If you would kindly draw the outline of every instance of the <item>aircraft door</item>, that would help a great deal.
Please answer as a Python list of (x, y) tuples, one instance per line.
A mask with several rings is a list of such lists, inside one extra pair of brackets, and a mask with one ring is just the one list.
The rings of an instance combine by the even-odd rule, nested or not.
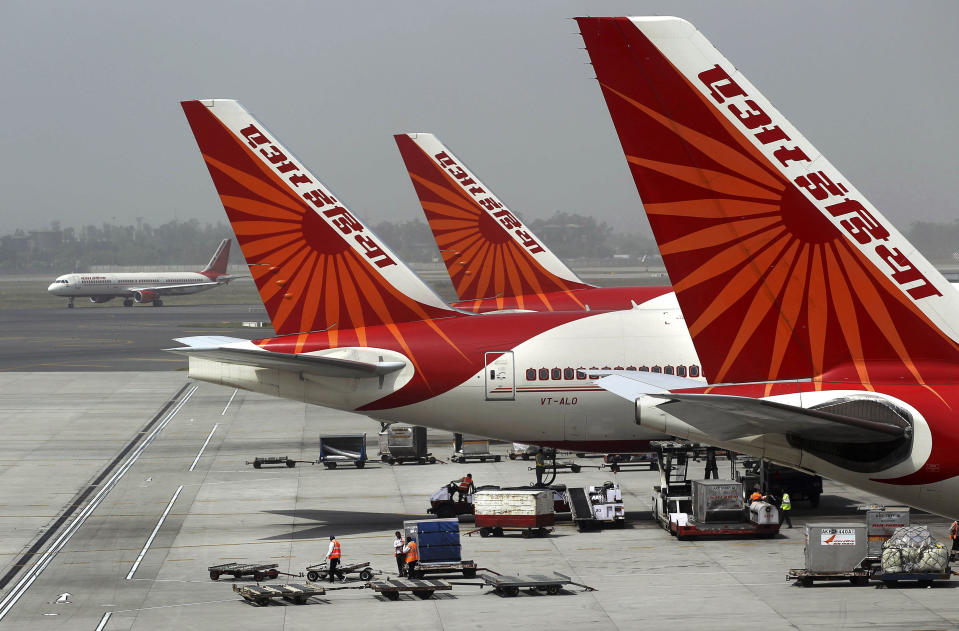
[(486, 400), (515, 400), (515, 389), (514, 360), (512, 351), (487, 351), (484, 356), (486, 369), (485, 370)]

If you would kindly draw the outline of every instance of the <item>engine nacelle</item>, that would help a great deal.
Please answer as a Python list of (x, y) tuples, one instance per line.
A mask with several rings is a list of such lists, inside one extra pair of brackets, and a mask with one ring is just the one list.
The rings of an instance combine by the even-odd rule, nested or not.
[(93, 296), (89, 298), (90, 302), (97, 304), (105, 303), (113, 299), (115, 296)]
[(147, 303), (154, 302), (158, 297), (157, 292), (150, 290), (143, 290), (139, 291), (134, 291), (134, 297), (135, 301), (139, 303)]

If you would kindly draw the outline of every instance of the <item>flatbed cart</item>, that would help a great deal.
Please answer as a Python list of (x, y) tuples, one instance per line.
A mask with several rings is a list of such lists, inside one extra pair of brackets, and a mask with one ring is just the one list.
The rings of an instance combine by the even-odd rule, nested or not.
[(450, 460), (455, 463), (465, 463), (470, 461), (485, 462), (488, 460), (496, 462), (501, 462), (501, 456), (492, 454), (489, 448), (489, 439), (478, 437), (454, 433), (454, 453), (450, 456)]
[(882, 585), (888, 588), (895, 587), (901, 582), (916, 582), (921, 587), (928, 587), (932, 586), (934, 582), (949, 581), (952, 574), (951, 568), (947, 567), (945, 572), (919, 572), (885, 573), (880, 570), (875, 572), (871, 575), (870, 580), (875, 581), (881, 581)]
[(468, 531), (465, 533), (468, 537), (475, 533), (479, 533), (481, 537), (500, 537), (504, 536), (505, 532), (521, 532), (523, 538), (542, 537), (548, 536), (553, 530), (553, 528), (541, 527), (521, 527), (499, 526), (486, 526)]
[(322, 586), (314, 585), (288, 584), (262, 585), (258, 586), (233, 584), (233, 591), (237, 593), (247, 601), (258, 606), (267, 606), (273, 598), (280, 598), (295, 604), (305, 604), (311, 596), (326, 594), (326, 590)]
[[(336, 572), (344, 575), (357, 573), (359, 580), (366, 582), (372, 579), (375, 574), (380, 573), (370, 568), (370, 561), (337, 567)], [(309, 566), (306, 567), (306, 577), (311, 582), (323, 581), (329, 579), (329, 570), (327, 561), (322, 563)]]
[(802, 568), (797, 569), (790, 569), (785, 577), (787, 581), (793, 580), (799, 585), (806, 587), (811, 587), (817, 581), (844, 581), (848, 580), (852, 585), (868, 585), (871, 574), (869, 570), (862, 568), (857, 568), (853, 570), (844, 572), (815, 572)]
[(446, 591), (452, 589), (452, 585), (445, 581), (430, 579), (406, 579), (399, 578), (371, 581), (367, 583), (367, 587), (393, 601), (399, 600), (400, 592), (409, 592), (421, 599), (428, 599), (437, 591)]
[(281, 466), (285, 466), (289, 468), (294, 468), (298, 462), (305, 463), (314, 464), (314, 461), (302, 460), (296, 460), (292, 459), (287, 456), (277, 456), (261, 457), (257, 456), (253, 461), (246, 461), (247, 466), (248, 465), (252, 464), (255, 469), (259, 469), (264, 466), (274, 465)]
[(476, 576), (478, 567), (474, 561), (470, 560), (464, 560), (460, 561), (440, 562), (418, 562), (410, 577), (409, 578), (415, 579), (422, 578), (427, 574), (445, 574), (460, 573), (467, 578), (472, 578)]
[(587, 591), (596, 591), (592, 587), (572, 581), (570, 577), (554, 571), (552, 576), (544, 575), (532, 575), (512, 576), (485, 572), (478, 575), (487, 585), (493, 588), (495, 593), (511, 597), (517, 596), (522, 588), (532, 593), (543, 591), (550, 595), (556, 595), (567, 585), (574, 585), (582, 587)]
[(232, 562), (208, 567), (210, 579), (216, 581), (223, 575), (230, 575), (235, 579), (239, 579), (245, 576), (250, 576), (257, 581), (261, 581), (266, 578), (275, 579), (279, 576), (278, 564), (274, 563), (266, 564), (243, 564)]

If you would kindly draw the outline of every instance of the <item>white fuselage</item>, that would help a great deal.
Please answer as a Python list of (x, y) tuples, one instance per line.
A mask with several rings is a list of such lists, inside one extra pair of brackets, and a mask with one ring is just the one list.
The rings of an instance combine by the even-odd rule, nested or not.
[(191, 294), (219, 286), (219, 283), (202, 274), (194, 272), (138, 272), (134, 273), (76, 273), (59, 276), (47, 289), (53, 295), (64, 297), (130, 297), (138, 290), (149, 290), (159, 287), (163, 287), (163, 295), (176, 295)]

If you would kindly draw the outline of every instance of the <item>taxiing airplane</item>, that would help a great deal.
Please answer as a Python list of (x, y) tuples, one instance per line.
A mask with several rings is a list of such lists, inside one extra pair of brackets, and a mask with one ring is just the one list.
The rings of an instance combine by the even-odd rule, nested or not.
[(256, 340), (215, 337), (181, 338), (184, 346), (170, 350), (188, 356), (191, 378), (360, 413), (384, 421), (406, 422), (520, 442), (599, 452), (646, 450), (649, 440), (664, 436), (635, 424), (632, 404), (593, 385), (586, 372), (603, 368), (628, 373), (646, 369), (667, 380), (700, 376), (698, 361), (675, 301), (667, 289), (632, 308), (618, 311), (530, 312), (475, 315), (450, 307), (415, 275), (366, 224), (353, 214), (260, 123), (234, 100), (185, 101), (182, 106), (278, 337)]
[(616, 373), (597, 382), (635, 404), (637, 422), (651, 429), (715, 444), (815, 472), (906, 504), (953, 518), (959, 516), (959, 392), (955, 376), (959, 367), (959, 297), (943, 277), (837, 169), (690, 23), (674, 17), (578, 19), (580, 30), (679, 302), (711, 386), (658, 384), (654, 375)]
[(453, 303), (454, 307), (477, 313), (508, 309), (540, 311), (562, 311), (628, 309), (671, 290), (663, 287), (624, 287), (602, 288), (583, 282), (460, 160), (431, 133), (409, 133), (394, 136), (460, 302)]
[(60, 276), (48, 286), (48, 292), (54, 295), (68, 298), (67, 308), (73, 308), (75, 298), (88, 297), (92, 303), (104, 303), (118, 297), (123, 298), (123, 305), (130, 308), (135, 303), (152, 303), (156, 308), (163, 305), (162, 296), (193, 294), (227, 284), (236, 277), (226, 274), (230, 250), (231, 239), (224, 239), (217, 248), (207, 266), (199, 272), (72, 273)]

